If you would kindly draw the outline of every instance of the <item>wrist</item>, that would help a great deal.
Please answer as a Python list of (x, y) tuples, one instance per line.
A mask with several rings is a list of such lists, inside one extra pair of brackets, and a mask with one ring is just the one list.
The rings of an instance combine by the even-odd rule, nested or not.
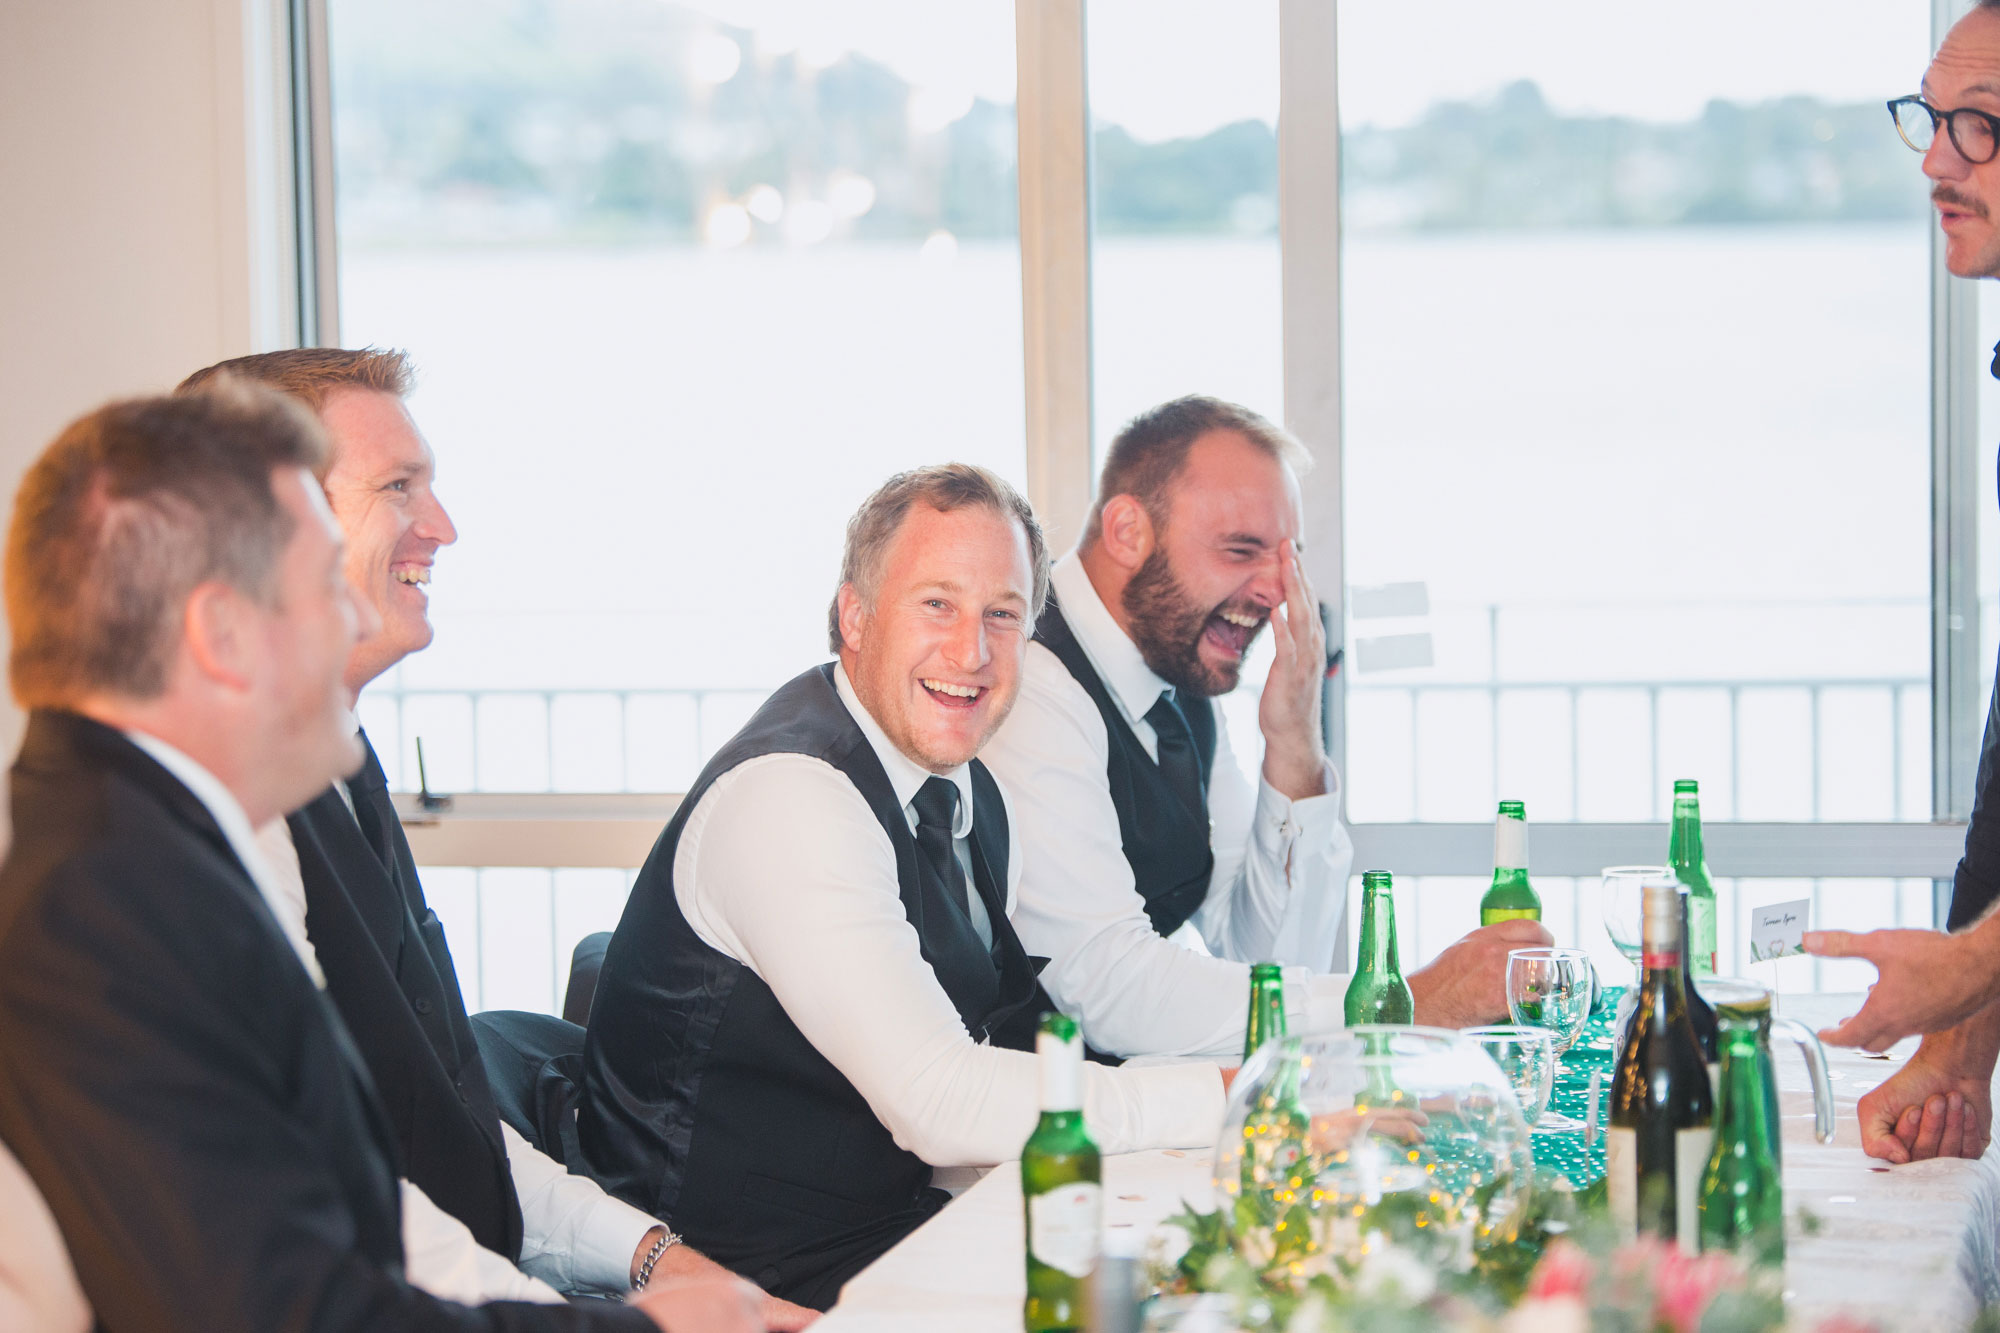
[(1265, 781), (1275, 790), (1289, 799), (1298, 800), (1325, 794), (1327, 761), (1323, 748), (1317, 746), (1294, 749), (1284, 749), (1272, 744), (1267, 736), (1267, 746), (1262, 772)]
[(645, 1233), (635, 1251), (630, 1272), (631, 1290), (640, 1291), (646, 1288), (664, 1256), (682, 1243), (682, 1238), (670, 1228), (662, 1224), (654, 1227)]
[(1954, 1026), (1923, 1035), (1917, 1053), (1911, 1058), (1957, 1074), (1990, 1078), (2000, 1052), (2000, 1005), (1990, 1005)]

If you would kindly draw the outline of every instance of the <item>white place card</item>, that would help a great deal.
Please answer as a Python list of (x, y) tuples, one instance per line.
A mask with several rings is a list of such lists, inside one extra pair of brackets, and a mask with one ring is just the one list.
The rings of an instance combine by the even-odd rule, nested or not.
[(1752, 908), (1750, 934), (1750, 956), (1753, 961), (1768, 961), (1784, 957), (1803, 954), (1802, 937), (1809, 925), (1810, 899), (1801, 899)]

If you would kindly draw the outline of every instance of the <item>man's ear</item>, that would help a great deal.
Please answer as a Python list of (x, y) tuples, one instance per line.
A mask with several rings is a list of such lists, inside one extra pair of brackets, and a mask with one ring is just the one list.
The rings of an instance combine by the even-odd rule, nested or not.
[(252, 610), (249, 598), (223, 582), (211, 581), (198, 585), (189, 596), (184, 608), (183, 645), (195, 670), (214, 683), (237, 691), (249, 689), (256, 671), (252, 643)]
[(1138, 497), (1121, 493), (1107, 500), (1101, 508), (1098, 545), (1115, 564), (1124, 569), (1136, 572), (1153, 551), (1157, 540), (1157, 533), (1150, 514)]
[(847, 651), (859, 653), (864, 640), (864, 632), (869, 615), (860, 595), (852, 583), (844, 583), (838, 591), (838, 617), (842, 640)]

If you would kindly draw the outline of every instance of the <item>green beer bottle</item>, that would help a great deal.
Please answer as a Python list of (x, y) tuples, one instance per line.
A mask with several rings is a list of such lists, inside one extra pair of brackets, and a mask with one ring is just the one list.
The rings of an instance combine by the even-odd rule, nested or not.
[(1346, 1024), (1411, 1024), (1414, 1020), (1413, 996), (1400, 971), (1397, 948), (1391, 874), (1385, 871), (1366, 871), (1362, 876), (1364, 897), (1357, 964), (1344, 1001)]
[(1256, 963), (1251, 968), (1249, 1009), (1246, 1024), (1246, 1035), (1242, 1060), (1246, 1065), (1263, 1043), (1286, 1035), (1285, 1007), (1281, 964), (1273, 963)]
[(1784, 1213), (1780, 1165), (1772, 1150), (1774, 1136), (1761, 1056), (1760, 1024), (1756, 1014), (1726, 1007), (1720, 1009), (1722, 1028), (1722, 1061), (1715, 1116), (1718, 1132), (1702, 1179), (1699, 1202), (1700, 1249), (1732, 1252), (1748, 1263), (1782, 1267), (1785, 1252)]
[(1084, 1328), (1089, 1308), (1088, 1281), (1098, 1259), (1102, 1208), (1100, 1152), (1084, 1126), (1082, 1114), (1082, 1047), (1076, 1023), (1064, 1014), (1050, 1013), (1042, 1018), (1037, 1037), (1042, 1107), (1039, 1122), (1021, 1152), (1021, 1177), (1025, 1208), (1027, 1296), (1024, 1305), (1025, 1333), (1066, 1333)]
[[(1301, 1238), (1310, 1239), (1310, 1212), (1290, 1216), (1310, 1190), (1309, 1182), (1317, 1174), (1308, 1161), (1311, 1118), (1300, 1096), (1300, 1063), (1295, 1053), (1281, 1048), (1269, 1077), (1246, 1114), (1238, 1218), (1244, 1226), (1272, 1226), (1282, 1221), (1297, 1221), (1291, 1230)], [(1278, 963), (1259, 963), (1252, 967), (1250, 1006), (1246, 1028), (1245, 1063), (1263, 1046), (1286, 1037), (1282, 973)]]
[(1480, 903), (1480, 925), (1487, 926), (1510, 919), (1541, 920), (1541, 903), (1528, 878), (1527, 832), (1523, 801), (1504, 800), (1499, 803), (1495, 824), (1494, 880)]
[(1689, 933), (1687, 953), (1690, 974), (1695, 977), (1715, 976), (1717, 947), (1716, 898), (1705, 859), (1699, 807), (1698, 782), (1682, 778), (1674, 782), (1674, 801), (1668, 860), (1676, 876), (1689, 892)]

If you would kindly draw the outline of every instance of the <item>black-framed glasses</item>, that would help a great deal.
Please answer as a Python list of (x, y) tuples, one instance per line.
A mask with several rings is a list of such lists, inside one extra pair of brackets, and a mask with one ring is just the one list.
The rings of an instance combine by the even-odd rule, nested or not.
[(1975, 108), (1963, 107), (1947, 111), (1934, 107), (1917, 95), (1889, 100), (1887, 106), (1901, 139), (1915, 151), (1926, 152), (1931, 146), (1941, 122), (1954, 148), (1968, 163), (1977, 165), (1992, 161), (2000, 149), (2000, 118)]

